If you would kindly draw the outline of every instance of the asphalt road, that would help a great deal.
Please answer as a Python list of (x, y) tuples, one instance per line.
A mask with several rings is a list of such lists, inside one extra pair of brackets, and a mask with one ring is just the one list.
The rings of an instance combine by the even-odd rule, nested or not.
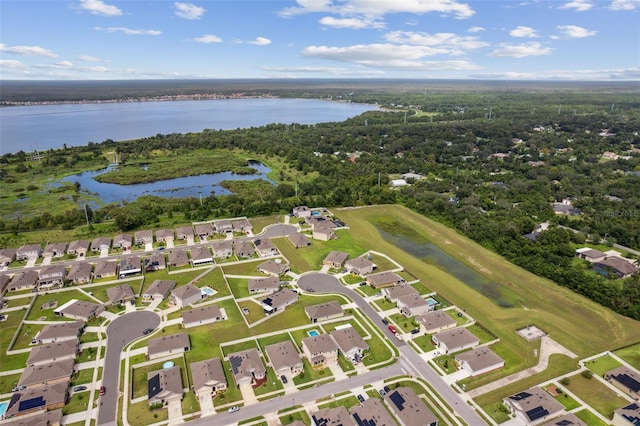
[(105, 358), (103, 373), (102, 385), (105, 386), (106, 392), (104, 396), (99, 397), (100, 403), (97, 422), (98, 425), (116, 425), (117, 403), (119, 396), (118, 385), (120, 374), (120, 356), (125, 345), (143, 335), (143, 330), (150, 328), (156, 328), (160, 323), (160, 319), (159, 315), (152, 311), (145, 310), (128, 313), (117, 318), (112, 321), (107, 328), (106, 332), (107, 336), (107, 348)]

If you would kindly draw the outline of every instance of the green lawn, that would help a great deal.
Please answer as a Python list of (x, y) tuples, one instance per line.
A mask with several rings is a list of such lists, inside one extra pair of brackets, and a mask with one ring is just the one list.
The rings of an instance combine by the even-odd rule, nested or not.
[(44, 324), (22, 324), (18, 332), (18, 336), (11, 350), (22, 349), (27, 348), (31, 346), (30, 344), (36, 334), (44, 328)]
[(62, 409), (63, 415), (67, 415), (71, 413), (76, 413), (78, 412), (87, 411), (88, 407), (89, 399), (89, 392), (83, 392), (72, 395), (69, 401)]
[(637, 344), (626, 347), (615, 351), (614, 353), (640, 371), (640, 343)]
[(258, 346), (255, 340), (251, 340), (231, 345), (227, 345), (221, 346), (223, 352), (223, 356), (228, 357), (230, 354), (251, 349), (258, 349)]
[(245, 298), (251, 296), (248, 287), (248, 279), (236, 278), (227, 278), (227, 281), (233, 295), (236, 299)]
[(452, 354), (450, 355), (446, 355), (435, 358), (434, 361), (438, 366), (441, 369), (446, 373), (444, 374), (450, 374), (457, 371), (456, 364), (454, 361), (456, 355)]
[(431, 336), (427, 334), (417, 337), (412, 339), (413, 342), (424, 351), (427, 352), (432, 350), (436, 347), (432, 344), (431, 340)]
[(614, 410), (627, 404), (626, 400), (619, 396), (605, 385), (600, 382), (595, 378), (586, 378), (579, 374), (569, 377), (570, 382), (566, 387), (577, 396), (590, 406), (608, 419), (612, 419)]
[(282, 425), (287, 425), (292, 423), (297, 420), (302, 421), (305, 425), (309, 425), (311, 421), (309, 416), (306, 411), (302, 410), (294, 412), (280, 416), (279, 419)]
[(390, 310), (396, 308), (396, 304), (391, 302), (385, 298), (380, 298), (382, 299), (375, 300), (374, 303), (379, 309), (381, 311), (385, 311)]
[[(190, 270), (172, 274), (170, 276), (168, 268), (167, 269), (146, 273), (142, 289), (142, 292), (146, 291), (151, 284), (156, 280), (171, 280), (176, 282), (176, 286), (179, 287), (191, 281), (204, 272), (201, 270)], [(201, 280), (206, 283), (206, 276)]]
[(417, 282), (410, 285), (415, 288), (419, 293), (419, 294), (423, 295), (432, 293), (433, 291), (420, 282)]
[(262, 259), (260, 259), (256, 261), (248, 261), (231, 265), (220, 265), (225, 275), (237, 275), (244, 276), (265, 277), (269, 275), (259, 272), (257, 269), (257, 267), (266, 261)]
[(621, 364), (614, 358), (606, 355), (591, 361), (585, 362), (585, 367), (592, 371), (595, 374), (601, 377), (603, 377), (606, 372), (621, 366)]
[(344, 406), (348, 411), (352, 407), (359, 405), (360, 403), (355, 396), (351, 396), (345, 398), (335, 399), (330, 402), (318, 404), (318, 409), (332, 408), (336, 408), (340, 406)]
[(492, 334), (492, 332), (484, 327), (478, 323), (477, 323), (467, 327), (467, 330), (474, 334), (474, 335), (480, 339), (480, 345), (496, 339), (497, 337), (496, 335)]
[(449, 316), (456, 320), (456, 326), (460, 326), (468, 323), (469, 321), (468, 317), (464, 315), (460, 316), (458, 316), (459, 311), (457, 309), (453, 308), (445, 311)]
[(575, 415), (586, 423), (587, 425), (592, 426), (606, 426), (606, 423), (602, 422), (599, 418), (590, 411), (588, 409), (584, 409), (575, 413)]
[(275, 372), (272, 367), (267, 367), (267, 381), (258, 387), (254, 389), (255, 396), (260, 396), (283, 389), (283, 385), (279, 378), (276, 376)]
[(165, 421), (168, 419), (168, 409), (166, 408), (151, 410), (147, 401), (143, 401), (135, 404), (129, 404), (127, 414), (129, 424), (133, 426), (144, 426), (158, 422)]
[(68, 320), (66, 319), (55, 315), (53, 308), (42, 309), (43, 305), (51, 301), (57, 301), (57, 307), (59, 307), (71, 300), (76, 299), (82, 301), (93, 301), (79, 290), (74, 289), (72, 290), (57, 292), (52, 292), (48, 294), (39, 294), (36, 299), (27, 319), (33, 321), (43, 318), (47, 321), (62, 320)]
[(75, 386), (90, 383), (93, 381), (94, 369), (90, 368), (88, 369), (80, 370), (72, 374), (70, 386)]
[(330, 370), (326, 368), (324, 369), (316, 369), (311, 366), (306, 357), (303, 360), (304, 368), (303, 372), (293, 378), (293, 382), (298, 386), (312, 381), (329, 378), (332, 378), (333, 376)]
[[(0, 394), (6, 394), (10, 393), (17, 384), (22, 374), (21, 372), (17, 374), (0, 376)], [(23, 366), (24, 367), (26, 366), (26, 362)]]
[(500, 378), (521, 370), (526, 366), (531, 366), (537, 364), (537, 357), (534, 356), (534, 350), (538, 350), (540, 342), (536, 342), (528, 342), (527, 350), (523, 354), (514, 352), (507, 346), (499, 342), (490, 346), (490, 349), (503, 359), (505, 360), (505, 366), (501, 369), (487, 373), (477, 377), (467, 378), (457, 383), (466, 385), (466, 391), (494, 381)]
[(391, 320), (402, 332), (407, 333), (411, 331), (411, 330), (417, 326), (414, 323), (414, 318), (408, 318), (401, 314), (394, 314), (389, 316)]

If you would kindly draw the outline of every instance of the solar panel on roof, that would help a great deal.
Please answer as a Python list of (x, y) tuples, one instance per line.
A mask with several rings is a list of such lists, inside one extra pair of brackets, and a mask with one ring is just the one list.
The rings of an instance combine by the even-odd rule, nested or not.
[(357, 412), (353, 416), (358, 426), (376, 426), (377, 423), (373, 420), (365, 419), (361, 419)]
[(234, 356), (229, 358), (234, 374), (238, 374), (238, 370), (242, 363), (242, 359), (241, 358), (237, 356)]
[(394, 391), (389, 397), (390, 399), (398, 409), (398, 410), (402, 411), (404, 408), (405, 399), (402, 397), (398, 391)]
[(537, 407), (527, 411), (526, 412), (527, 417), (532, 421), (534, 421), (543, 417), (549, 414), (548, 410), (541, 406)]
[(640, 382), (639, 382), (632, 377), (626, 374), (620, 374), (616, 376), (613, 376), (615, 379), (626, 387), (634, 392), (636, 392), (640, 391)]
[(148, 398), (152, 398), (161, 392), (160, 378), (159, 374), (157, 374), (148, 380)]
[(510, 397), (510, 399), (517, 401), (527, 398), (531, 396), (532, 395), (526, 392), (521, 392)]
[(272, 299), (270, 298), (265, 298), (263, 301), (263, 303), (269, 306), (273, 305), (272, 304)]
[(572, 421), (568, 420), (564, 419), (566, 420), (559, 420), (561, 421), (554, 423), (558, 426), (569, 426), (575, 424)]
[(26, 410), (28, 410), (46, 405), (46, 403), (43, 396), (38, 396), (40, 397), (29, 399), (30, 400), (21, 401), (19, 404), (19, 412)]

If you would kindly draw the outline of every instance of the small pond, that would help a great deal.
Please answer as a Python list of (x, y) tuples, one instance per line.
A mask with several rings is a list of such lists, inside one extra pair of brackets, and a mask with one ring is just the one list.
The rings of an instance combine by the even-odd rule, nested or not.
[(143, 195), (152, 195), (169, 198), (206, 197), (213, 194), (218, 195), (232, 194), (228, 190), (219, 185), (224, 180), (255, 180), (262, 179), (274, 184), (267, 176), (271, 169), (258, 162), (250, 162), (250, 166), (258, 172), (250, 175), (243, 175), (226, 172), (183, 177), (147, 183), (128, 185), (123, 185), (97, 182), (94, 177), (112, 170), (114, 166), (97, 171), (91, 171), (65, 177), (61, 181), (73, 183), (78, 182), (81, 186), (81, 190), (96, 196), (104, 203), (109, 203), (125, 201), (132, 201)]

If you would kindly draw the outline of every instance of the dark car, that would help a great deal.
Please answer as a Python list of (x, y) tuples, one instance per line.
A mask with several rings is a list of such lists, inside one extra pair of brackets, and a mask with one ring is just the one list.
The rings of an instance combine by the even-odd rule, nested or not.
[(359, 394), (358, 393), (357, 398), (362, 404), (365, 400), (365, 399), (361, 394)]
[(418, 334), (420, 331), (420, 329), (416, 328), (411, 330), (411, 334)]
[(153, 333), (153, 329), (152, 328), (148, 328), (143, 331), (143, 335), (147, 335), (151, 333), (152, 331)]
[(73, 388), (74, 393), (75, 392), (78, 392), (86, 390), (88, 388), (85, 386), (77, 386)]
[(106, 391), (106, 390), (105, 386), (101, 386), (99, 391), (99, 395), (101, 396), (105, 395)]
[(388, 320), (384, 319), (382, 319), (382, 323), (386, 325), (388, 325)]
[(387, 393), (391, 392), (391, 388), (390, 390), (389, 386), (384, 386), (384, 388), (383, 388), (386, 393)]
[(289, 383), (288, 382), (288, 381), (285, 375), (281, 375), (281, 377), (280, 377), (283, 384)]

